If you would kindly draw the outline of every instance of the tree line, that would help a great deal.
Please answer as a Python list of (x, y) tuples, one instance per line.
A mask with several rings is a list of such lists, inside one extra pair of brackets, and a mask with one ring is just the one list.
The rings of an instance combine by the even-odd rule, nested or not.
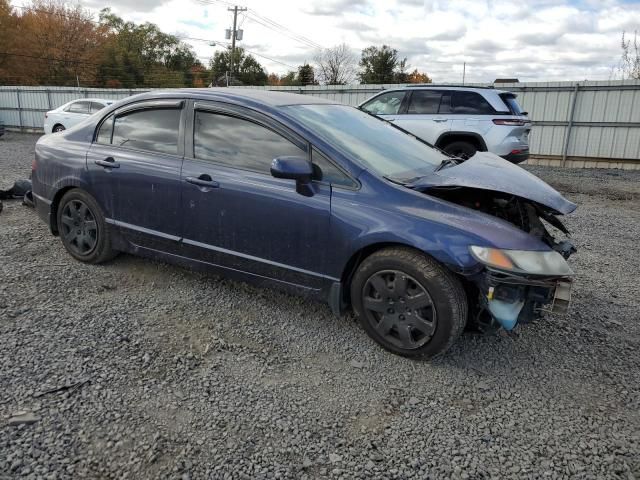
[[(68, 4), (60, 0), (34, 0), (26, 7), (12, 6), (8, 0), (0, 0), (0, 85), (17, 85), (82, 86), (116, 88), (159, 87), (203, 87), (209, 85), (297, 85), (367, 83), (430, 83), (431, 79), (416, 69), (409, 71), (406, 58), (401, 58), (397, 50), (387, 45), (366, 47), (358, 58), (349, 46), (343, 44), (317, 51), (311, 60), (281, 75), (267, 72), (254, 55), (238, 46), (232, 54), (230, 47), (218, 50), (206, 64), (200, 61), (193, 49), (183, 38), (162, 32), (157, 25), (150, 23), (136, 24), (125, 20), (115, 14), (108, 8), (101, 10), (96, 21), (90, 12), (77, 4)], [(230, 74), (232, 62), (234, 74)]]

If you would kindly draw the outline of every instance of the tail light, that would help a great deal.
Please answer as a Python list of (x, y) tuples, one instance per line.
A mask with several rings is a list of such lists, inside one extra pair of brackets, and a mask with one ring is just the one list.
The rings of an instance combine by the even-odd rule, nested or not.
[(45, 113), (44, 115), (46, 120), (48, 117), (48, 113)]
[(525, 126), (528, 122), (523, 120), (507, 119), (493, 119), (493, 123), (497, 125), (514, 126)]

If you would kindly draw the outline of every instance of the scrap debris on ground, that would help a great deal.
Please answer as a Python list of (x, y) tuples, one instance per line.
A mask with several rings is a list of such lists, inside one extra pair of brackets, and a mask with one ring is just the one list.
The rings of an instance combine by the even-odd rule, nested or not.
[[(464, 335), (448, 354), (430, 363), (411, 361), (389, 354), (370, 341), (351, 318), (334, 318), (326, 305), (125, 255), (104, 266), (89, 266), (74, 261), (32, 211), (9, 199), (0, 222), (0, 478), (309, 478), (518, 478), (640, 478), (640, 255), (640, 172), (530, 168), (580, 206), (565, 219), (579, 251), (570, 261), (577, 274), (571, 313), (520, 327), (514, 335)], [(1, 184), (28, 177), (36, 136), (8, 133), (0, 141)]]

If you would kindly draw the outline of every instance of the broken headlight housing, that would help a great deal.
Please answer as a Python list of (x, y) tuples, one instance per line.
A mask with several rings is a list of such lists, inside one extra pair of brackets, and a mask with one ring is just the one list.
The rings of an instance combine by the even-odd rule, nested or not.
[(470, 252), (474, 258), (488, 267), (502, 271), (520, 274), (546, 276), (570, 276), (575, 274), (561, 254), (555, 251), (506, 250), (487, 247), (475, 246), (470, 246)]

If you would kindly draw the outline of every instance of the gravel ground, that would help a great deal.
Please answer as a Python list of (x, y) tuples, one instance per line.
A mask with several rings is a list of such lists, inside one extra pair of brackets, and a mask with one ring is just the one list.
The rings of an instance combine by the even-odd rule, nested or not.
[[(639, 301), (640, 174), (633, 172), (531, 168), (581, 206), (565, 220), (580, 251), (571, 261), (578, 274), (571, 313), (518, 328), (515, 334), (464, 335), (447, 355), (429, 363), (408, 360), (388, 354), (369, 340), (351, 318), (334, 318), (327, 307), (291, 296), (124, 255), (105, 266), (89, 266), (73, 261), (32, 211), (16, 201), (5, 202), (0, 225), (0, 478), (359, 478), (640, 478), (640, 338)], [(0, 185), (6, 186), (29, 173), (36, 136), (9, 133), (0, 140)]]

